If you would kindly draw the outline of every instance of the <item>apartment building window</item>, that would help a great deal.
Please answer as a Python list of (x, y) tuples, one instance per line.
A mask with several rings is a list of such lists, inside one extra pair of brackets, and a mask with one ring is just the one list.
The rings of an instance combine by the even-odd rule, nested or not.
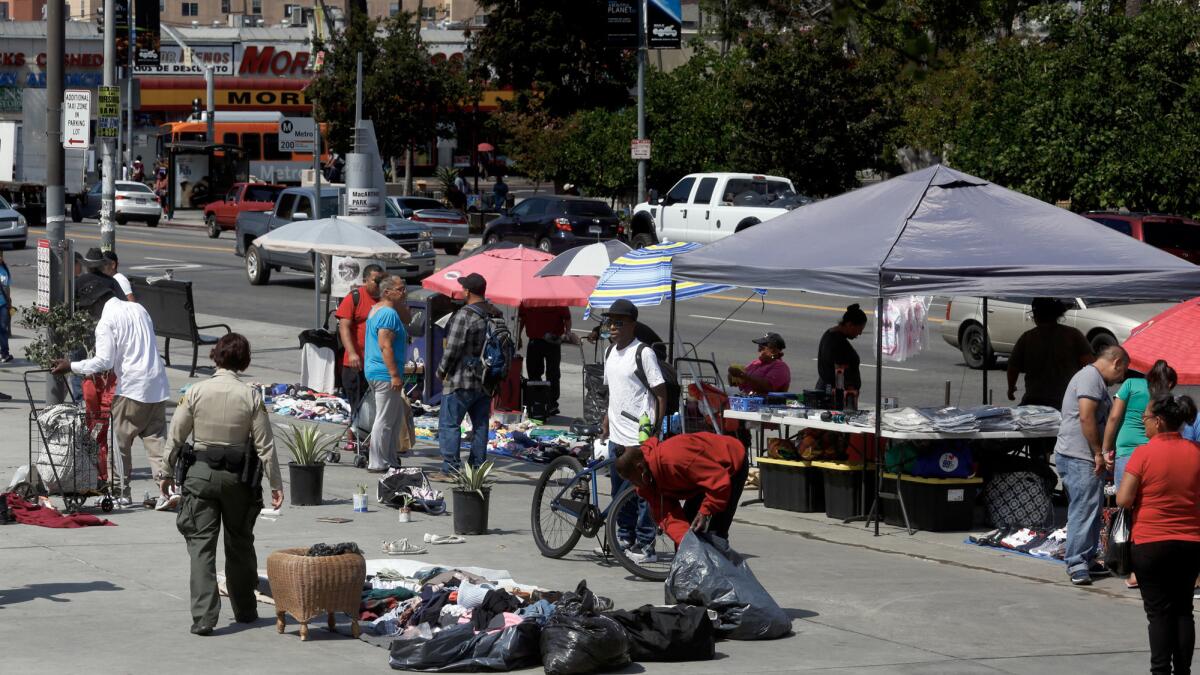
[(388, 12), (389, 16), (394, 16), (400, 13), (400, 3), (396, 2), (390, 2), (388, 8)]
[(0, 2), (0, 19), (5, 21), (9, 19), (9, 2)]
[(221, 12), (226, 14), (231, 13), (231, 4), (230, 0), (221, 0)]
[(255, 15), (262, 15), (262, 0), (252, 0), (251, 13)]
[(199, 2), (183, 2), (181, 5), (181, 14), (186, 17), (191, 16), (199, 16)]
[(420, 19), (424, 21), (436, 21), (437, 19), (438, 8), (436, 7), (422, 6)]

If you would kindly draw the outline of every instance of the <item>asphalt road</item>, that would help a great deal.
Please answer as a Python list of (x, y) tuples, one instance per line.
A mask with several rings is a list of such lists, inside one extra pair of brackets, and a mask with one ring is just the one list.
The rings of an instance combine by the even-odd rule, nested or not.
[[(287, 271), (274, 274), (269, 285), (254, 287), (247, 282), (242, 258), (235, 255), (231, 234), (227, 233), (215, 241), (199, 230), (131, 224), (117, 227), (117, 245), (123, 273), (134, 275), (160, 275), (167, 267), (175, 270), (175, 278), (193, 281), (197, 312), (227, 316), (234, 321), (244, 319), (275, 323), (288, 333), (312, 326), (313, 279), (309, 274)], [(701, 358), (716, 360), (722, 372), (731, 363), (744, 363), (754, 359), (755, 347), (750, 341), (767, 331), (779, 332), (788, 344), (785, 358), (793, 372), (793, 391), (813, 386), (816, 379), (815, 356), (820, 335), (837, 321), (847, 304), (858, 301), (866, 309), (873, 307), (873, 300), (777, 291), (744, 302), (751, 291), (738, 289), (677, 304), (678, 331), (684, 341), (694, 343)], [(937, 302), (931, 312), (931, 346), (918, 356), (903, 363), (884, 363), (883, 394), (898, 397), (902, 405), (935, 405), (943, 402), (946, 381), (951, 383), (951, 403), (976, 404), (982, 399), (981, 373), (964, 368), (958, 351), (941, 341), (939, 320), (945, 304)], [(35, 240), (44, 234), (39, 227), (31, 230), (27, 250), (5, 252), (17, 288), (34, 288)], [(856, 343), (864, 365), (864, 402), (873, 399), (874, 321)], [(93, 221), (68, 225), (68, 234), (81, 252), (100, 243), (98, 224)], [(666, 338), (670, 311), (664, 306), (643, 309), (641, 318)], [(990, 375), (990, 386), (998, 403), (1004, 396), (1003, 371), (995, 370)], [(582, 355), (577, 347), (564, 348), (564, 360), (579, 364)], [(575, 310), (575, 327), (590, 329), (591, 323)], [(439, 255), (439, 269), (458, 258)], [(595, 359), (590, 345), (582, 354), (589, 362)]]

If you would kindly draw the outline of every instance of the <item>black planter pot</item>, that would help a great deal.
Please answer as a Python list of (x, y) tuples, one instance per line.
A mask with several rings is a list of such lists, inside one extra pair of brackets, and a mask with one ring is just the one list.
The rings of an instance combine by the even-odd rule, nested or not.
[(486, 534), (488, 529), (488, 514), (490, 494), (490, 488), (484, 488), (482, 497), (474, 491), (462, 491), (455, 489), (453, 493), (453, 526), (455, 534), (466, 535), (473, 535)]
[(320, 505), (322, 501), (323, 477), (325, 464), (301, 465), (290, 462), (288, 463), (290, 483), (291, 503), (298, 506), (313, 505)]

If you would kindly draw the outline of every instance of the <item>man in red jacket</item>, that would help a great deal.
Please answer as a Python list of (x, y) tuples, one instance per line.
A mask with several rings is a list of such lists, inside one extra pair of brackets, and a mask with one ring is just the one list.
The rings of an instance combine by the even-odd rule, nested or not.
[(647, 503), (660, 527), (679, 545), (689, 528), (698, 532), (711, 531), (726, 539), (747, 478), (748, 466), (745, 447), (735, 438), (705, 432), (679, 435), (663, 441), (652, 438), (638, 447), (628, 447), (615, 464), (620, 476), (635, 485), (638, 493)]

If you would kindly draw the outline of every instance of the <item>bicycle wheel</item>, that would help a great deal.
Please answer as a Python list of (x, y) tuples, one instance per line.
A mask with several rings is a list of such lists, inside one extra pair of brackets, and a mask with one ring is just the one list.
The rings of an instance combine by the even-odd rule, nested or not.
[[(543, 556), (559, 559), (574, 548), (581, 536), (580, 519), (587, 511), (591, 500), (589, 484), (586, 480), (576, 480), (577, 475), (582, 471), (582, 466), (576, 458), (568, 455), (559, 457), (552, 461), (543, 472), (534, 491), (531, 513), (531, 529), (537, 546)], [(572, 486), (567, 493), (558, 496), (568, 484)]]
[(654, 581), (664, 581), (667, 577), (672, 565), (676, 548), (674, 543), (662, 529), (656, 526), (656, 533), (653, 550), (653, 558), (636, 561), (630, 557), (629, 552), (622, 544), (618, 536), (618, 515), (627, 503), (636, 503), (639, 499), (633, 486), (629, 485), (615, 498), (608, 512), (606, 523), (606, 534), (611, 553), (625, 569), (642, 578)]

